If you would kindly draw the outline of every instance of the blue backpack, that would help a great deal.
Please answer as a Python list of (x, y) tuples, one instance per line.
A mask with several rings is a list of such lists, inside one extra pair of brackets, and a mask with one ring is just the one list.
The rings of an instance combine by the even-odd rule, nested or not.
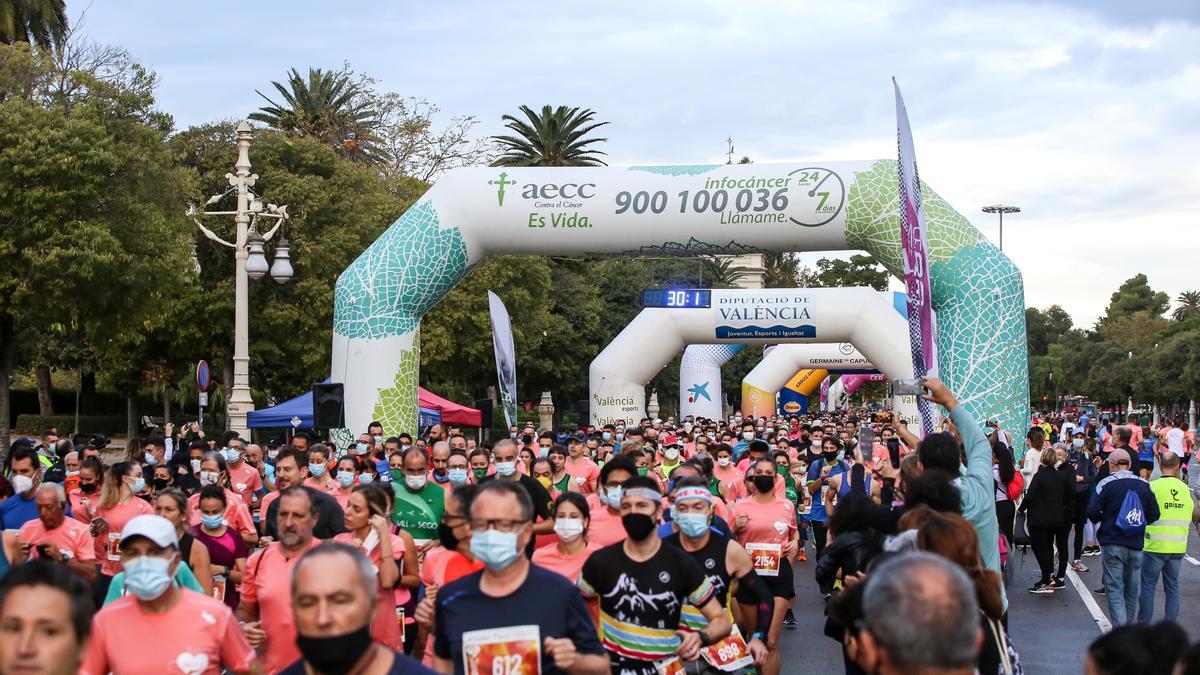
[(1115, 523), (1118, 529), (1127, 536), (1143, 536), (1146, 528), (1146, 522), (1141, 500), (1135, 489), (1129, 489), (1126, 494), (1118, 511)]

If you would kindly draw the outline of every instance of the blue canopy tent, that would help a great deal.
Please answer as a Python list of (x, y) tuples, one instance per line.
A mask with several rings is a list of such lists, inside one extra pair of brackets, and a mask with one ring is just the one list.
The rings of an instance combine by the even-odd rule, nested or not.
[[(252, 411), (248, 414), (248, 428), (288, 428), (311, 429), (313, 421), (313, 395), (311, 391), (268, 408)], [(419, 407), (418, 427), (424, 429), (441, 422), (441, 411), (431, 408)], [(298, 419), (300, 423), (293, 428), (293, 419)]]

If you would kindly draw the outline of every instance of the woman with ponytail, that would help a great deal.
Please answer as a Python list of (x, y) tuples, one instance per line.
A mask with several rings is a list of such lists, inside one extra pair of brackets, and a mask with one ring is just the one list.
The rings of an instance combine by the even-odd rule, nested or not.
[(999, 573), (983, 567), (979, 551), (978, 537), (973, 526), (960, 515), (932, 511), (927, 512), (917, 532), (916, 542), (918, 549), (941, 555), (964, 569), (972, 581), (977, 598), (984, 641), (978, 657), (977, 671), (983, 675), (1013, 675), (1022, 672), (1018, 656), (1002, 623), (1004, 608), (1001, 577)]

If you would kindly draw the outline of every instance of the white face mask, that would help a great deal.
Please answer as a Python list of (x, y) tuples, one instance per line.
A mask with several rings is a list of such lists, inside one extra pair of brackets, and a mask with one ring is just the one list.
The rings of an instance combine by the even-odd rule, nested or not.
[(718, 465), (725, 467), (731, 464), (731, 457), (720, 457), (717, 461)]
[(678, 458), (679, 454), (679, 449), (672, 447), (664, 450), (664, 457), (669, 460), (673, 461)]
[(564, 542), (570, 542), (574, 541), (580, 537), (584, 530), (583, 520), (578, 518), (560, 518), (555, 520), (554, 529), (560, 540)]
[(199, 471), (199, 481), (202, 486), (204, 486), (216, 484), (219, 473), (211, 471)]
[(408, 488), (415, 491), (424, 488), (427, 482), (427, 477), (423, 475), (416, 476), (412, 475), (405, 475), (405, 483)]
[(754, 432), (743, 432), (742, 436), (744, 440), (748, 441), (754, 439)]
[(193, 473), (199, 473), (202, 463), (202, 459), (193, 459), (189, 461)]
[(14, 475), (11, 479), (11, 483), (15, 494), (22, 495), (30, 491), (33, 486), (33, 482), (32, 478), (22, 475)]

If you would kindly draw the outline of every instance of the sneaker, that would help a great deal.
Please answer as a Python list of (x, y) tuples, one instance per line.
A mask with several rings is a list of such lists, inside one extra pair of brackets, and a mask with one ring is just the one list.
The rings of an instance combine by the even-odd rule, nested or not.
[(1064, 579), (1052, 577), (1050, 584), (1051, 588), (1055, 590), (1061, 589), (1065, 589), (1065, 582), (1062, 580)]
[(1101, 550), (1099, 546), (1095, 546), (1089, 548), (1085, 550), (1084, 554), (1085, 556), (1094, 557), (1101, 555)]
[(783, 625), (788, 626), (796, 626), (796, 621), (792, 609), (789, 608), (786, 612), (783, 621)]
[(1106, 591), (1104, 587), (1102, 586), (1098, 588), (1093, 590), (1094, 593), (1100, 595), (1105, 595)]
[(797, 561), (807, 561), (807, 558), (805, 550), (802, 547), (798, 552)]
[(1054, 592), (1053, 588), (1048, 584), (1039, 582), (1027, 590), (1031, 593), (1034, 594), (1049, 594)]
[(1081, 573), (1086, 572), (1090, 569), (1078, 560), (1071, 563), (1071, 569), (1075, 571)]

